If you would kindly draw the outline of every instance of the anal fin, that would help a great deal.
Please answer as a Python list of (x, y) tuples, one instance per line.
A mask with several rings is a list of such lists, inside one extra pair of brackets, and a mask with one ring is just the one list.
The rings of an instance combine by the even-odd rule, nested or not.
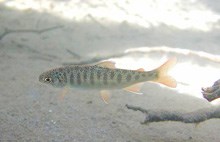
[(100, 93), (100, 95), (103, 101), (107, 104), (109, 103), (110, 95), (109, 91), (105, 90), (101, 90)]
[(140, 95), (144, 94), (140, 92), (141, 86), (142, 88), (143, 83), (138, 83), (133, 85), (132, 85), (125, 88), (122, 88), (126, 91)]

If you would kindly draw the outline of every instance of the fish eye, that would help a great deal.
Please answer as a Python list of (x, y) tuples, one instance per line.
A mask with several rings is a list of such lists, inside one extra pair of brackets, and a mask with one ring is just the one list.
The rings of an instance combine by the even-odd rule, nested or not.
[(51, 78), (45, 78), (44, 80), (47, 82), (51, 82)]

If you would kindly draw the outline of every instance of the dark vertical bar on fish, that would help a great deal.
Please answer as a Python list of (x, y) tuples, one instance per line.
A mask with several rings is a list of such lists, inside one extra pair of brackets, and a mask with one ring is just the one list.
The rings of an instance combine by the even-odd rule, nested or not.
[(65, 85), (67, 82), (67, 76), (65, 71), (63, 73), (64, 81)]
[(91, 69), (90, 72), (91, 70), (90, 75), (90, 82), (93, 86), (94, 82), (94, 73)]
[(97, 80), (100, 80), (101, 76), (101, 71), (99, 69), (97, 72)]
[(84, 70), (83, 75), (83, 81), (86, 82), (87, 78), (87, 72), (88, 71)]
[(131, 81), (131, 75), (129, 74), (127, 74), (126, 78), (127, 82)]
[(103, 82), (106, 86), (108, 84), (107, 79), (108, 75), (107, 72), (105, 72), (103, 78)]
[(113, 80), (115, 75), (115, 74), (112, 70), (110, 74), (110, 79)]
[(81, 75), (78, 71), (77, 76), (77, 84), (80, 85), (81, 83)]
[(117, 77), (117, 82), (120, 83), (121, 83), (122, 79), (122, 75), (119, 73)]
[(74, 74), (72, 70), (70, 77), (70, 85), (74, 85)]
[(140, 77), (139, 73), (138, 75), (135, 75), (135, 80), (138, 80)]

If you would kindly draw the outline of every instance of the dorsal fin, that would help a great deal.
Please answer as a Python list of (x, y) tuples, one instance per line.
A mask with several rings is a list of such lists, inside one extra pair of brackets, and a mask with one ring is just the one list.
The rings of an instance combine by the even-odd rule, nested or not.
[(102, 62), (97, 64), (97, 66), (107, 68), (115, 69), (115, 62), (111, 61), (104, 61)]
[(144, 69), (143, 68), (139, 68), (138, 70), (137, 68), (137, 71), (142, 72), (144, 72)]

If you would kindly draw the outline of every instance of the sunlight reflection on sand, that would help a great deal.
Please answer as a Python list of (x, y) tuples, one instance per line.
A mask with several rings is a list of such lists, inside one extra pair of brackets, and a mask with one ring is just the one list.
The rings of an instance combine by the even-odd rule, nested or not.
[(40, 12), (45, 12), (53, 14), (66, 19), (78, 21), (88, 20), (92, 20), (94, 16), (97, 21), (103, 23), (114, 22), (118, 23), (125, 22), (147, 28), (149, 28), (152, 26), (158, 26), (162, 24), (176, 28), (184, 30), (187, 29), (191, 29), (205, 31), (210, 31), (214, 26), (216, 29), (216, 24), (220, 19), (219, 15), (215, 13), (210, 10), (204, 5), (194, 0), (189, 1), (179, 0), (166, 1), (162, 0), (155, 1), (153, 0), (143, 1), (145, 0), (137, 1), (124, 1), (126, 0), (118, 1), (115, 0), (106, 2), (102, 1), (75, 1), (71, 0), (67, 1), (38, 1), (34, 0), (22, 1), (13, 1), (1, 0), (0, 2), (6, 6), (20, 10), (29, 10), (31, 9)]

